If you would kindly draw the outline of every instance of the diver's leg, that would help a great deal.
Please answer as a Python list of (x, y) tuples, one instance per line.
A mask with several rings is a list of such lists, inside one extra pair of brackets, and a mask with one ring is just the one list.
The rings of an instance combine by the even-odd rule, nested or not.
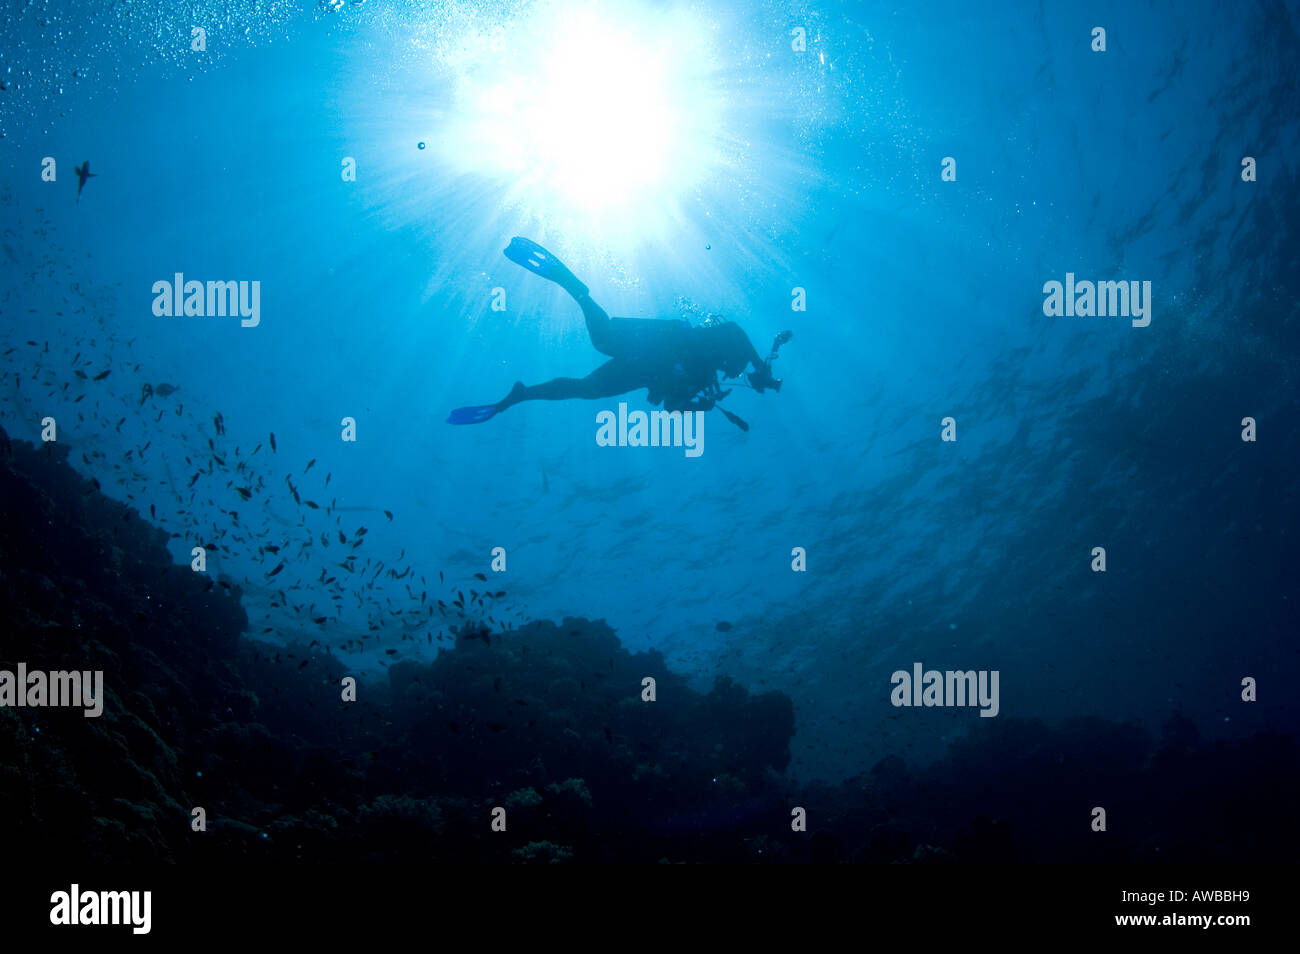
[(591, 341), (596, 350), (612, 358), (617, 357), (613, 320), (588, 294), (575, 298), (582, 309)]
[(619, 395), (646, 386), (632, 366), (617, 360), (609, 360), (584, 378), (557, 378), (529, 387), (518, 381), (508, 395), (497, 406), (498, 412), (523, 401), (540, 400), (594, 399)]
[[(616, 337), (611, 333), (611, 318), (590, 296), (588, 287), (577, 279), (571, 271), (552, 253), (536, 243), (521, 237), (514, 237), (504, 253), (511, 260), (530, 271), (557, 284), (572, 296), (582, 309), (593, 345), (599, 352), (615, 358)], [(577, 379), (556, 379), (572, 381)]]
[(539, 276), (558, 284), (574, 297), (579, 298), (586, 296), (588, 290), (559, 259), (546, 249), (532, 240), (516, 236), (504, 251), (504, 255), (512, 261)]

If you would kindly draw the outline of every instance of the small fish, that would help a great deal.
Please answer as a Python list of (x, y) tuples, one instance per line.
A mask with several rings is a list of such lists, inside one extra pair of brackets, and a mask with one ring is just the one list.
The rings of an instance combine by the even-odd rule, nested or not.
[(313, 458), (306, 466), (304, 470), (304, 474), (309, 471), (316, 462), (316, 459)]
[(728, 632), (733, 628), (731, 623), (724, 621), (716, 623), (716, 630), (719, 632)]
[(481, 581), (486, 581), (486, 576), (481, 573), (474, 574), (475, 578)]
[(276, 442), (275, 435), (271, 431), (269, 440), (272, 452), (276, 452)]
[(267, 574), (267, 578), (273, 577), (280, 573), (286, 566), (286, 562), (282, 561), (278, 566)]
[(383, 510), (385, 515), (390, 522), (393, 520), (393, 514), (387, 510)]
[(78, 205), (80, 196), (88, 178), (95, 177), (98, 175), (89, 171), (89, 164), (88, 160), (84, 160), (80, 166), (74, 166), (74, 173), (78, 179), (78, 190), (76, 202)]
[(111, 373), (111, 368), (96, 375), (91, 379), (94, 381), (99, 381), (103, 380), (108, 377)]
[(166, 382), (162, 382), (153, 388), (153, 393), (160, 397), (166, 397), (176, 392), (179, 388)]
[(235, 490), (243, 500), (247, 500), (251, 498), (252, 492), (251, 488), (241, 487), (237, 487)]

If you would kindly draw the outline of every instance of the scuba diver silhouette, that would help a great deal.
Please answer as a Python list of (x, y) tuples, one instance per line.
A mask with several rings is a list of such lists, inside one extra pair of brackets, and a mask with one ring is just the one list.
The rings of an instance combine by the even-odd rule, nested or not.
[[(731, 393), (731, 388), (723, 389), (718, 374), (737, 379), (752, 365), (746, 384), (758, 392), (781, 389), (782, 381), (772, 375), (771, 365), (780, 347), (793, 336), (789, 330), (777, 335), (767, 359), (761, 358), (740, 326), (729, 321), (694, 327), (684, 320), (612, 318), (589, 296), (589, 290), (550, 252), (528, 239), (515, 237), (503, 252), (511, 261), (559, 285), (577, 301), (583, 312), (593, 346), (611, 359), (583, 378), (557, 378), (529, 387), (517, 381), (507, 396), (495, 404), (458, 408), (446, 420), (452, 424), (478, 424), (521, 402), (531, 400), (599, 399), (647, 387), (647, 400), (670, 411), (707, 411)], [(724, 409), (718, 408), (731, 422), (747, 432), (749, 424)]]

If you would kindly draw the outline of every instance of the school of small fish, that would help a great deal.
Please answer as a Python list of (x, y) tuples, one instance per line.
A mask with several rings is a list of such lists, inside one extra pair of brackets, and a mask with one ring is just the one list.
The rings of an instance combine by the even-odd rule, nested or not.
[[(385, 657), (431, 655), (434, 642), (451, 642), (450, 627), (472, 622), (501, 632), (526, 618), (502, 590), (456, 587), (437, 569), (437, 586), (446, 599), (430, 595), (431, 567), (417, 565), (400, 545), (369, 546), (369, 527), (343, 515), (370, 511), (387, 526), (385, 541), (401, 540), (400, 523), (391, 509), (346, 505), (346, 485), (313, 458), (295, 464), (284, 459), (273, 421), (231, 420), (207, 403), (202, 384), (181, 381), (187, 368), (153, 369), (136, 357), (136, 339), (121, 340), (103, 316), (112, 314), (118, 289), (86, 289), (77, 281), (73, 255), (53, 245), (45, 215), (40, 208), (26, 218), (14, 214), (8, 190), (0, 190), (0, 207), (8, 208), (1, 246), (7, 272), (20, 280), (9, 283), (0, 299), (0, 414), (12, 436), (40, 443), (44, 418), (54, 418), (58, 444), (69, 449), (67, 461), (105, 494), (129, 503), (170, 534), (178, 559), (200, 545), (206, 551), (208, 587), (237, 587), (253, 633), (268, 641), (304, 642), (313, 631), (325, 653), (361, 653), (385, 666)], [(47, 314), (33, 304), (54, 282), (65, 289), (62, 306)], [(29, 325), (34, 314), (50, 332), (33, 338), (18, 334), (19, 317)]]

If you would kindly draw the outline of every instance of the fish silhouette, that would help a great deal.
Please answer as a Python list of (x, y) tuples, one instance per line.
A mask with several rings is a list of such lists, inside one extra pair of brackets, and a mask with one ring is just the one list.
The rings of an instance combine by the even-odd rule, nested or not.
[(80, 166), (74, 167), (74, 171), (77, 176), (79, 181), (77, 199), (78, 204), (81, 193), (88, 178), (98, 175), (89, 171), (89, 164), (87, 159)]

